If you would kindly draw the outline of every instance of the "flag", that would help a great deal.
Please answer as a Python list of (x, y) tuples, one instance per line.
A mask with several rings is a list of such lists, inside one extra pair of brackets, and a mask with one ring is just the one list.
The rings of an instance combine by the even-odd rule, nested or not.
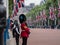
[(12, 13), (13, 16), (12, 17), (16, 16), (18, 11), (18, 4), (19, 0), (13, 0), (14, 5), (13, 6), (13, 15)]
[(18, 6), (19, 0), (14, 0), (14, 11), (15, 9), (17, 13), (18, 11)]
[(58, 9), (58, 16), (60, 19), (60, 9)]
[(58, 16), (60, 19), (60, 1), (58, 0), (58, 7), (59, 5), (58, 12)]
[(17, 10), (15, 5), (14, 6), (13, 13), (12, 16), (13, 14), (12, 18), (13, 17), (17, 15)]
[(47, 18), (45, 10), (43, 10), (43, 18), (46, 19)]
[(24, 0), (13, 0), (14, 5), (13, 8), (14, 6), (13, 12), (14, 10), (13, 17), (16, 16), (19, 10), (17, 10), (21, 7), (24, 7)]
[(17, 0), (18, 7), (20, 8), (21, 6), (21, 1), (19, 0)]
[(18, 4), (17, 3), (15, 8), (17, 13), (18, 11)]
[(17, 5), (18, 3), (18, 8), (23, 7), (24, 7), (24, 0), (16, 0)]
[(24, 7), (24, 3), (22, 1), (22, 7)]
[(13, 4), (15, 5), (16, 4), (16, 0), (13, 0)]
[(40, 15), (38, 15), (37, 14), (36, 19), (40, 19)]
[(58, 0), (58, 5), (60, 9), (60, 1)]
[(50, 14), (49, 18), (52, 20), (54, 20), (56, 17), (54, 11), (55, 11), (53, 7), (49, 7), (51, 8), (48, 10), (50, 10)]
[(25, 2), (21, 1), (21, 7), (24, 7), (24, 3)]
[(55, 11), (53, 7), (51, 7), (49, 8), (50, 12), (50, 16), (53, 17), (55, 15), (54, 11)]
[(19, 1), (18, 6), (20, 9), (21, 5), (21, 1)]
[(50, 12), (50, 16), (54, 15), (53, 14), (53, 11), (51, 10), (53, 10), (50, 6), (49, 8)]
[(17, 14), (16, 10), (15, 12), (14, 10), (14, 16), (18, 15)]
[(19, 0), (15, 0), (17, 1), (18, 4), (19, 2)]
[(20, 0), (21, 2), (21, 7), (24, 7), (24, 0)]
[(58, 13), (58, 18), (60, 18), (60, 13)]
[(19, 0), (23, 2), (25, 1), (23, 0)]
[(14, 10), (12, 18), (13, 17), (17, 15), (17, 14), (16, 10), (15, 12)]

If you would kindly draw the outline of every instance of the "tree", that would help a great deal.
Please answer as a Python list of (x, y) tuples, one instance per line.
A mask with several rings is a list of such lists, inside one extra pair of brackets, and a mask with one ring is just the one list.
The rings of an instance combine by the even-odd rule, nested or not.
[[(45, 4), (44, 2), (43, 5), (38, 5), (29, 12), (26, 16), (29, 16), (27, 17), (31, 16), (33, 21), (34, 19), (35, 21), (36, 16), (39, 15), (39, 12), (45, 9), (46, 13), (47, 17), (48, 16), (47, 20), (48, 19), (50, 14), (49, 13), (49, 7), (53, 7), (57, 9), (58, 7), (58, 3), (57, 0), (45, 0)], [(58, 11), (56, 9), (55, 13), (57, 16), (58, 12)], [(37, 15), (37, 13), (38, 13), (38, 14)]]
[(12, 13), (13, 1), (14, 0), (9, 0), (9, 12), (10, 16)]

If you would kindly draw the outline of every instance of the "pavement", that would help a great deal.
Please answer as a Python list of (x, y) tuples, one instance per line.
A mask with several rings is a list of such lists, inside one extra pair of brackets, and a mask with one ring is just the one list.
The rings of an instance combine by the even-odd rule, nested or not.
[[(46, 29), (34, 28), (35, 29), (30, 29), (31, 33), (28, 39), (27, 45), (60, 45), (60, 29)], [(20, 40), (19, 45), (22, 45), (22, 39), (18, 39)], [(13, 43), (14, 43), (14, 42), (13, 41)]]

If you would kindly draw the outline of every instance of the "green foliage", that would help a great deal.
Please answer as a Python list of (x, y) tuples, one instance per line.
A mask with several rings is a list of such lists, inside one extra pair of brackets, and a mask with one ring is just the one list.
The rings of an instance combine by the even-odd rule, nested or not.
[[(47, 17), (48, 15), (49, 17), (49, 7), (54, 6), (52, 7), (58, 8), (58, 4), (57, 0), (46, 0), (44, 4), (43, 2), (43, 5), (38, 5), (30, 11), (27, 15), (27, 17), (31, 17), (30, 16), (34, 19), (33, 17), (37, 17), (35, 16), (38, 15), (40, 11), (42, 11), (44, 8), (46, 12)], [(57, 14), (57, 11), (54, 12)], [(38, 13), (38, 14), (37, 15), (37, 13)], [(32, 15), (33, 15), (33, 16), (32, 17)]]
[(12, 12), (13, 0), (9, 0), (9, 13), (11, 16)]

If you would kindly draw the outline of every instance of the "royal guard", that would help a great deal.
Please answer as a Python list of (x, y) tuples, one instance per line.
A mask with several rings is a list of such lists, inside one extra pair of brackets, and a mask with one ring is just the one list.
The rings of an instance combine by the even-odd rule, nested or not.
[(22, 45), (27, 45), (27, 40), (29, 36), (30, 32), (30, 31), (27, 25), (26, 20), (26, 16), (23, 14), (22, 13), (19, 17), (19, 21), (21, 25), (21, 31), (22, 29), (21, 33), (22, 41)]

